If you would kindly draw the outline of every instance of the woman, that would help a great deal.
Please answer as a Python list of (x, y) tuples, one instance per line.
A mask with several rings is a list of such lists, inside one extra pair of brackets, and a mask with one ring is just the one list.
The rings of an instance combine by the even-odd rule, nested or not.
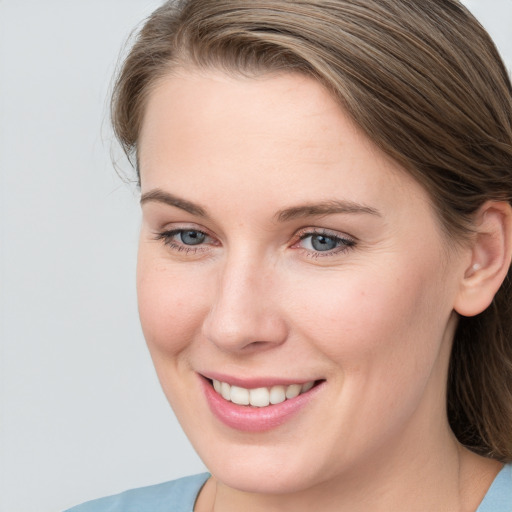
[(512, 86), (489, 36), (456, 0), (250, 0), (188, 0), (164, 5), (149, 18), (121, 70), (113, 97), (113, 126), (127, 153), (134, 158), (140, 183), (143, 218), (139, 247), (138, 290), (141, 323), (162, 387), (188, 437), (211, 472), (85, 504), (73, 510), (280, 511), (509, 511), (512, 507), (512, 331), (510, 266), (512, 254)]

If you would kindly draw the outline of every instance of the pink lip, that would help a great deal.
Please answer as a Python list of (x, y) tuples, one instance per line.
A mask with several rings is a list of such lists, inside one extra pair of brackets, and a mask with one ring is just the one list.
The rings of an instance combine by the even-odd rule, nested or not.
[(304, 384), (316, 379), (302, 380), (294, 380), (271, 377), (263, 377), (239, 378), (235, 376), (230, 376), (215, 372), (201, 372), (201, 375), (211, 380), (217, 380), (221, 382), (226, 382), (230, 384), (248, 389), (255, 389), (261, 387), (271, 387), (277, 385), (287, 386), (293, 384)]
[[(324, 382), (322, 382), (307, 392), (292, 399), (289, 399), (279, 404), (271, 405), (262, 408), (249, 406), (238, 405), (226, 400), (214, 390), (210, 382), (204, 378), (201, 379), (202, 388), (211, 411), (220, 421), (229, 427), (240, 431), (255, 432), (260, 432), (276, 428), (284, 423), (306, 406), (323, 387)], [(229, 382), (238, 385), (232, 378), (226, 378), (223, 382)], [(250, 388), (261, 386), (250, 386)]]

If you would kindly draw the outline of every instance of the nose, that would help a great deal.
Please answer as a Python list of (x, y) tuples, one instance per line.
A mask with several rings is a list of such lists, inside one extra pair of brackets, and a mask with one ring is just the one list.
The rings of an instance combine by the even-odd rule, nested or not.
[(217, 277), (212, 303), (203, 323), (203, 333), (205, 337), (223, 351), (230, 352), (236, 352), (254, 350), (265, 350), (279, 345), (284, 342), (287, 336), (287, 326), (278, 304), (279, 288), (278, 272), (266, 269), (261, 262), (237, 260), (225, 262), (224, 267)]

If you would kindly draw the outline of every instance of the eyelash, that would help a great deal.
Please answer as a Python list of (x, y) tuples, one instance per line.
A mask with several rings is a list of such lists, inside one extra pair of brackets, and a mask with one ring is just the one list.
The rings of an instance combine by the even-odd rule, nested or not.
[[(298, 233), (298, 241), (293, 244), (292, 248), (296, 247), (304, 240), (317, 236), (324, 237), (332, 241), (337, 246), (327, 251), (319, 251), (297, 247), (304, 251), (308, 257), (314, 258), (332, 256), (341, 253), (346, 252), (355, 246), (356, 242), (353, 238), (340, 236), (324, 229), (308, 228)], [(203, 231), (196, 229), (179, 228), (161, 232), (155, 234), (155, 240), (161, 241), (173, 250), (190, 254), (206, 251), (205, 243), (201, 242), (196, 245), (189, 245), (182, 242), (176, 242), (175, 237), (188, 232), (205, 237), (205, 239), (211, 239), (213, 238)]]
[(195, 229), (180, 228), (161, 232), (156, 234), (155, 239), (162, 242), (173, 250), (180, 252), (184, 252), (188, 254), (193, 254), (207, 250), (202, 243), (195, 245), (188, 245), (182, 242), (176, 242), (175, 239), (176, 235), (182, 234), (188, 232), (193, 232), (204, 236), (206, 239), (211, 238), (208, 234), (201, 230)]
[(318, 236), (327, 238), (333, 241), (337, 245), (334, 248), (326, 251), (316, 251), (307, 249), (303, 249), (307, 254), (308, 257), (315, 258), (332, 256), (349, 251), (352, 248), (356, 245), (356, 241), (352, 238), (348, 236), (344, 237), (324, 229), (308, 228), (299, 234), (299, 241), (294, 244), (294, 247), (304, 240)]

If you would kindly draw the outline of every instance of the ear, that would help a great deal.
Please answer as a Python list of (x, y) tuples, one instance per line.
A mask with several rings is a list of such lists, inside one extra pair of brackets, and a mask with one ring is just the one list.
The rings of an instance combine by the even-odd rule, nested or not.
[(489, 306), (504, 280), (510, 267), (512, 258), (512, 206), (506, 202), (488, 201), (480, 208), (475, 217), (474, 225), (475, 233), (470, 246), (471, 255), (470, 262), (465, 271), (455, 303), (454, 308), (461, 316), (473, 316), (479, 314)]

